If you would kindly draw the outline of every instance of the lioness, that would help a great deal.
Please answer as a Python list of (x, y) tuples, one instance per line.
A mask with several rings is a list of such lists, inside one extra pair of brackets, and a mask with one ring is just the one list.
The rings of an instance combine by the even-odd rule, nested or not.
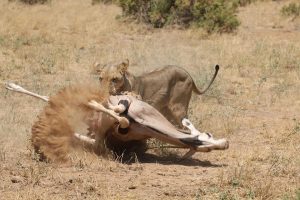
[(211, 85), (217, 75), (219, 68), (216, 64), (214, 75), (206, 89), (202, 91), (198, 89), (189, 73), (182, 68), (170, 65), (160, 68), (148, 73), (143, 74), (139, 76), (135, 76), (128, 72), (129, 61), (125, 60), (124, 62), (118, 64), (108, 65), (101, 65), (96, 62), (94, 67), (99, 75), (100, 82), (109, 83), (110, 94), (115, 95), (126, 91), (135, 93), (141, 96), (143, 100), (153, 106), (163, 114), (169, 121), (178, 126), (182, 127), (181, 120), (187, 116), (187, 112), (192, 93), (193, 92), (199, 95), (205, 93)]

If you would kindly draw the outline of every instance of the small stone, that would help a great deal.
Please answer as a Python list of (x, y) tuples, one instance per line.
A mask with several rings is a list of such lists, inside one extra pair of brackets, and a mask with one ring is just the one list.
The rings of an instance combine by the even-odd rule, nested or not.
[(22, 182), (23, 178), (19, 176), (15, 176), (11, 178), (12, 183), (18, 183)]
[(171, 194), (168, 192), (164, 192), (165, 197), (166, 196), (169, 196)]
[(138, 187), (134, 186), (130, 186), (130, 187), (127, 188), (129, 189), (136, 189)]

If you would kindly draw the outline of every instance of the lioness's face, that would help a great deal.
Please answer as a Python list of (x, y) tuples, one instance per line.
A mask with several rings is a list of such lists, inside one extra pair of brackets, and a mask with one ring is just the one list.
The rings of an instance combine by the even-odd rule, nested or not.
[(129, 66), (129, 61), (127, 60), (119, 64), (96, 66), (97, 70), (96, 70), (99, 75), (99, 80), (101, 84), (108, 84), (109, 86), (109, 91), (111, 95), (115, 95), (120, 93), (122, 91), (125, 81), (125, 73), (127, 72), (128, 64)]

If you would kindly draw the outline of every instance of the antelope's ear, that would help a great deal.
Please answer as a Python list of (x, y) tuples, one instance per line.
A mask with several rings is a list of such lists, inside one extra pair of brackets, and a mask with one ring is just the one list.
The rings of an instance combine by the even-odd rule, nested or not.
[(126, 73), (128, 69), (129, 65), (129, 60), (127, 59), (125, 60), (120, 64), (119, 63), (118, 69), (122, 74)]

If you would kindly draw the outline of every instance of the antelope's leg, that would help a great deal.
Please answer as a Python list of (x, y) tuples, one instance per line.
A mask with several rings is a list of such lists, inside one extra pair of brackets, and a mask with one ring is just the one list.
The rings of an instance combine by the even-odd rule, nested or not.
[(49, 97), (45, 96), (42, 96), (38, 94), (31, 92), (16, 84), (12, 83), (7, 83), (5, 87), (6, 87), (6, 89), (16, 92), (22, 93), (38, 98), (43, 100), (47, 102), (49, 101)]
[(88, 101), (88, 106), (97, 111), (100, 111), (105, 113), (116, 119), (120, 124), (121, 129), (122, 128), (126, 128), (129, 127), (129, 120), (127, 118), (118, 116), (118, 114), (112, 110), (106, 108), (101, 104), (97, 103), (97, 102), (93, 100), (89, 102)]
[(89, 144), (94, 145), (96, 141), (96, 140), (84, 135), (77, 133), (75, 133), (74, 136), (81, 141), (85, 142)]
[(182, 159), (186, 159), (189, 158), (194, 155), (194, 154), (198, 151), (193, 148), (190, 148), (190, 149), (187, 153), (183, 155)]

